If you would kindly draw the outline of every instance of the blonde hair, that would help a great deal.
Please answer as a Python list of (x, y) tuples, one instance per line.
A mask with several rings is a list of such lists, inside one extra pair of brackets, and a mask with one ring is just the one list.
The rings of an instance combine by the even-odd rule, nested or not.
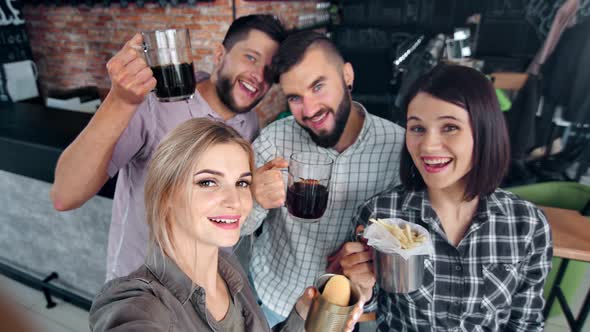
[(254, 169), (254, 155), (250, 143), (244, 139), (232, 128), (220, 122), (204, 118), (196, 118), (184, 122), (168, 134), (159, 144), (150, 161), (146, 179), (144, 196), (146, 212), (146, 220), (149, 232), (149, 249), (153, 250), (155, 244), (167, 255), (175, 260), (175, 254), (169, 222), (171, 214), (178, 212), (171, 209), (173, 201), (177, 195), (185, 193), (185, 203), (189, 202), (192, 179), (191, 172), (193, 167), (206, 150), (217, 144), (235, 144), (243, 148), (249, 155), (250, 170)]

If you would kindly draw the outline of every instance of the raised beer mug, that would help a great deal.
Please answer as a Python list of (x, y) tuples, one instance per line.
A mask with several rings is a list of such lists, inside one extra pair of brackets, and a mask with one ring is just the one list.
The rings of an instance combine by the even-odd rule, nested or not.
[(194, 96), (196, 86), (194, 70), (192, 58), (189, 33), (187, 29), (165, 29), (142, 32), (144, 46), (144, 50), (147, 62), (153, 72), (154, 76), (157, 81), (156, 87), (154, 92), (159, 100), (163, 102), (171, 102), (189, 99)]

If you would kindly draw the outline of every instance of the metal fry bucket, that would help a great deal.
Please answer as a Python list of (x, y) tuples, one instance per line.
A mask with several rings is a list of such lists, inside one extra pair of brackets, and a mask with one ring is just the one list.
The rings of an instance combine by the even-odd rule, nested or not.
[(389, 293), (408, 293), (416, 290), (422, 285), (425, 267), (424, 262), (428, 255), (418, 255), (409, 257), (407, 260), (398, 254), (388, 254), (381, 252), (374, 248), (374, 263), (377, 282), (380, 288)]

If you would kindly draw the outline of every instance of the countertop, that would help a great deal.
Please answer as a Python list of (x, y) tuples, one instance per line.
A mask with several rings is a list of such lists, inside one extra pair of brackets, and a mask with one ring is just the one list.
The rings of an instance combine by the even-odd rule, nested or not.
[[(53, 182), (55, 166), (60, 154), (77, 136), (91, 119), (92, 114), (49, 108), (43, 105), (23, 103), (0, 103), (0, 151), (2, 155), (0, 159), (0, 169), (6, 171), (51, 183)], [(113, 198), (116, 177), (109, 180), (97, 195)]]

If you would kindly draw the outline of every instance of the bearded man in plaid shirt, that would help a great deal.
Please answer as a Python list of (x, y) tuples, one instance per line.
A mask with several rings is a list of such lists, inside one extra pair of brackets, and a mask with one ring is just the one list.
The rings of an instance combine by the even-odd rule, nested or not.
[[(275, 122), (264, 129), (253, 144), (259, 169), (254, 173), (252, 188), (257, 204), (242, 228), (242, 234), (249, 234), (263, 224), (260, 236), (255, 240), (249, 270), (253, 285), (271, 327), (285, 318), (306, 286), (313, 283), (317, 276), (326, 272), (329, 258), (347, 239), (352, 229), (352, 218), (361, 204), (372, 196), (398, 182), (399, 155), (403, 139), (403, 129), (393, 123), (370, 114), (360, 103), (352, 101), (351, 95), (354, 73), (350, 63), (346, 63), (331, 41), (322, 34), (306, 31), (289, 36), (281, 45), (273, 63), (293, 116)], [(328, 207), (319, 223), (306, 223), (292, 219), (285, 207), (285, 176), (280, 169), (288, 166), (287, 160), (293, 152), (315, 152), (334, 159), (330, 181)]]

